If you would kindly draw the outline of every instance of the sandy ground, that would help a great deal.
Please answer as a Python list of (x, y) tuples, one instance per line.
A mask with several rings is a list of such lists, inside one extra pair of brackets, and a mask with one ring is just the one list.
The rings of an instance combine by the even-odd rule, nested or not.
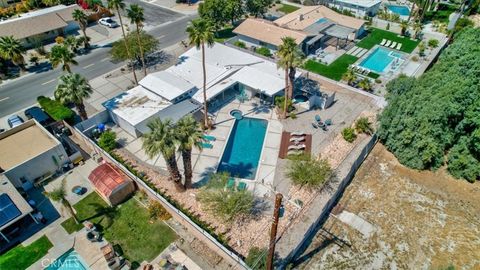
[[(337, 217), (341, 211), (347, 211), (357, 215), (375, 227), (371, 236), (365, 236), (349, 225), (332, 216), (327, 221), (322, 228), (323, 232), (318, 234), (300, 261), (299, 269), (441, 269), (450, 265), (455, 266), (455, 269), (480, 269), (480, 182), (473, 184), (460, 180), (452, 179), (443, 169), (436, 172), (411, 170), (399, 164), (393, 155), (387, 151), (383, 145), (378, 144), (374, 149), (360, 169), (340, 201)], [(347, 243), (343, 245), (338, 241), (330, 241), (320, 234), (326, 235), (325, 231), (332, 233)]]

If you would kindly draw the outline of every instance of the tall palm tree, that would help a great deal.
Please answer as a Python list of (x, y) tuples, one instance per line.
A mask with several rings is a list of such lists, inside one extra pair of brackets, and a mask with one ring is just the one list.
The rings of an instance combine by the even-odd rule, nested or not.
[(93, 91), (86, 79), (79, 74), (73, 73), (68, 73), (60, 77), (59, 83), (56, 88), (54, 94), (56, 99), (63, 103), (73, 103), (77, 109), (82, 120), (86, 120), (88, 118), (83, 101), (84, 99), (89, 97), (93, 92)]
[(145, 77), (147, 74), (145, 60), (144, 56), (144, 52), (142, 44), (140, 37), (140, 31), (144, 21), (145, 20), (144, 15), (144, 9), (138, 5), (136, 4), (131, 4), (129, 8), (128, 10), (127, 8), (127, 17), (131, 19), (131, 23), (136, 25), (136, 32), (137, 42), (139, 47), (142, 64), (143, 71)]
[(75, 9), (72, 14), (73, 19), (78, 22), (80, 28), (83, 34), (84, 38), (83, 40), (85, 49), (89, 48), (89, 38), (86, 33), (86, 29), (88, 24), (88, 18), (86, 14), (81, 10), (79, 9)]
[(157, 118), (147, 124), (147, 126), (150, 130), (150, 132), (143, 135), (143, 142), (142, 147), (147, 155), (151, 158), (153, 158), (161, 153), (167, 164), (167, 169), (170, 175), (170, 179), (174, 181), (176, 189), (180, 191), (185, 191), (181, 181), (181, 177), (176, 160), (176, 154), (175, 156), (177, 142), (172, 121), (169, 118), (163, 121)]
[(204, 110), (204, 126), (209, 129), (208, 114), (207, 98), (206, 91), (206, 76), (205, 53), (205, 44), (210, 47), (214, 45), (214, 28), (207, 20), (200, 18), (191, 21), (186, 30), (189, 36), (190, 45), (195, 45), (197, 49), (201, 48), (202, 54), (203, 83)]
[(423, 25), (420, 20), (416, 20), (418, 21), (415, 21), (413, 25), (414, 37), (416, 40), (418, 37), (418, 36), (422, 30), (423, 26)]
[(55, 68), (59, 65), (62, 64), (62, 70), (72, 74), (70, 65), (76, 65), (78, 64), (76, 60), (74, 59), (75, 55), (66, 45), (56, 45), (51, 48), (50, 56), (49, 54), (49, 59), (51, 63), (53, 68)]
[(16, 39), (12, 36), (2, 36), (4, 37), (0, 37), (0, 57), (6, 60), (8, 60), (12, 61), (15, 65), (19, 66), (22, 70), (25, 70), (25, 61), (23, 55), (25, 51), (25, 49), (22, 45), (20, 41)]
[(285, 69), (285, 96), (284, 113), (283, 117), (286, 118), (288, 106), (288, 100), (292, 98), (294, 90), (294, 83), (296, 71), (296, 68), (301, 65), (303, 60), (303, 56), (299, 49), (294, 39), (290, 37), (282, 37), (282, 44), (278, 48), (277, 55), (279, 59), (277, 63), (278, 67)]
[(403, 20), (402, 20), (400, 24), (401, 30), (401, 35), (404, 36), (405, 36), (407, 30), (409, 25), (408, 22), (409, 21)]
[(183, 162), (184, 168), (185, 184), (185, 188), (187, 189), (191, 188), (192, 180), (192, 164), (191, 160), (192, 152), (192, 148), (195, 147), (201, 149), (201, 142), (203, 141), (202, 132), (201, 128), (198, 122), (190, 115), (188, 115), (179, 120), (176, 124), (175, 129), (175, 133), (179, 146), (179, 151), (181, 151)]
[(107, 0), (108, 4), (108, 8), (112, 9), (116, 9), (115, 10), (119, 19), (123, 37), (124, 43), (128, 58), (130, 59), (132, 66), (132, 70), (134, 78), (136, 84), (138, 84), (137, 75), (136, 77), (134, 61), (131, 56), (131, 55), (127, 42), (127, 40), (125, 32), (123, 25), (122, 17), (120, 11), (120, 10), (124, 10), (125, 6), (125, 3), (121, 0)]
[(45, 192), (44, 194), (49, 198), (54, 201), (61, 203), (69, 212), (72, 217), (77, 224), (79, 223), (78, 219), (74, 211), (72, 206), (68, 200), (67, 201), (66, 183), (66, 179), (63, 179), (60, 187), (57, 188), (50, 192)]
[(70, 35), (66, 37), (64, 41), (64, 45), (68, 47), (73, 53), (77, 53), (80, 46), (82, 42), (82, 40), (78, 39), (74, 36), (72, 35)]

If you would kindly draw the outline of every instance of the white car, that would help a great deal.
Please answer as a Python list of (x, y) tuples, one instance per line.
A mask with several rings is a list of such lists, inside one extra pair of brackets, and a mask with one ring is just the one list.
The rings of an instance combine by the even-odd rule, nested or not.
[(108, 17), (106, 18), (102, 18), (97, 22), (100, 24), (106, 26), (110, 28), (114, 28), (118, 26), (117, 22), (116, 22), (110, 18)]

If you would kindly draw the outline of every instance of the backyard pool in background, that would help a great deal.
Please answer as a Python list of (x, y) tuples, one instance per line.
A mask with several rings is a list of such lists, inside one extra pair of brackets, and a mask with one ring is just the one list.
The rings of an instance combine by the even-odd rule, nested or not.
[(374, 51), (365, 58), (359, 65), (364, 68), (366, 68), (377, 73), (384, 73), (386, 68), (394, 61), (398, 63), (403, 62), (402, 58), (403, 54), (396, 51), (392, 50), (382, 47), (377, 47)]
[(58, 258), (47, 267), (46, 270), (87, 270), (89, 269), (86, 264), (82, 257), (73, 249), (71, 249)]
[(254, 179), (255, 177), (259, 161), (268, 124), (267, 120), (244, 117), (241, 119), (237, 119), (234, 124), (221, 159), (217, 172), (228, 172), (231, 176), (246, 179)]
[(401, 16), (409, 16), (410, 12), (409, 8), (407, 6), (393, 5), (387, 5), (387, 8), (392, 12), (397, 14)]

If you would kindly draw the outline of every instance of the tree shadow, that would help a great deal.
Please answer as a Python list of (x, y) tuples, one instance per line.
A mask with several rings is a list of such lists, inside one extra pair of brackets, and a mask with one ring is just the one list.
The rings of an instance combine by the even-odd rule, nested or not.
[(98, 221), (94, 222), (99, 231), (102, 231), (109, 228), (113, 225), (114, 221), (118, 216), (119, 212), (117, 207), (110, 206), (108, 205), (106, 206), (102, 204), (98, 203), (89, 203), (91, 204), (88, 204), (94, 208), (95, 214), (89, 217), (82, 220), (80, 221), (93, 220), (99, 218)]
[(49, 71), (53, 69), (53, 68), (50, 62), (48, 61), (44, 62), (43, 62), (36, 64), (38, 65), (30, 66), (28, 69), (29, 72), (34, 73), (41, 73)]

